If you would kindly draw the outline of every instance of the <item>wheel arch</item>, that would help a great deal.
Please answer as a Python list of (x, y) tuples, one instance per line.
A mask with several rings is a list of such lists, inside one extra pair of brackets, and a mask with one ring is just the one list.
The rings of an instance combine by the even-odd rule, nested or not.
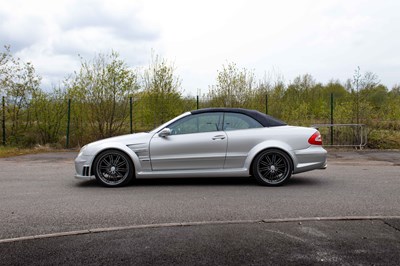
[(270, 141), (266, 141), (257, 145), (250, 151), (248, 156), (245, 162), (245, 167), (249, 170), (249, 174), (252, 175), (252, 167), (256, 157), (261, 153), (267, 150), (279, 150), (283, 152), (289, 156), (291, 165), (292, 167), (292, 174), (293, 172), (297, 161), (295, 157), (293, 152), (290, 151), (292, 150), (290, 146), (283, 142)]
[(138, 156), (130, 149), (126, 146), (119, 143), (109, 143), (111, 144), (102, 147), (97, 150), (95, 155), (93, 155), (93, 159), (90, 165), (90, 172), (92, 176), (94, 173), (93, 163), (95, 162), (98, 157), (102, 152), (110, 150), (114, 150), (122, 152), (127, 155), (127, 156), (130, 160), (132, 164), (134, 169), (133, 168), (134, 177), (132, 178), (136, 178), (137, 169), (140, 168), (140, 162)]

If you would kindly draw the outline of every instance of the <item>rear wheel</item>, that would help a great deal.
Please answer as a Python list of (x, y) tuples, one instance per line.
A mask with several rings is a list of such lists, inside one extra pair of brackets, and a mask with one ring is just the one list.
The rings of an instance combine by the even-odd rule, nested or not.
[(93, 168), (95, 177), (101, 184), (105, 186), (112, 187), (123, 186), (127, 184), (132, 180), (133, 176), (133, 165), (129, 157), (124, 153), (120, 151), (116, 150), (107, 150), (100, 153), (96, 158), (93, 164)]
[(292, 165), (290, 157), (284, 152), (280, 150), (274, 149), (270, 149), (262, 152), (258, 154), (254, 160), (252, 167), (252, 171), (253, 175), (256, 179), (261, 185), (272, 186), (278, 186), (283, 184), (288, 181), (292, 173)]

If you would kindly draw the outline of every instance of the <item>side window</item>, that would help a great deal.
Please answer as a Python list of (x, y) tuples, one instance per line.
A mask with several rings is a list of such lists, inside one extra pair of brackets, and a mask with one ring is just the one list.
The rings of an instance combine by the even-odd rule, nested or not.
[(221, 130), (222, 117), (222, 113), (202, 113), (204, 114), (191, 115), (180, 120), (175, 122), (169, 126), (172, 135), (187, 134), (204, 132), (208, 132), (217, 131)]
[(259, 122), (252, 118), (246, 115), (238, 113), (225, 113), (223, 130), (227, 131), (232, 130), (248, 129), (253, 128), (259, 128), (263, 127)]

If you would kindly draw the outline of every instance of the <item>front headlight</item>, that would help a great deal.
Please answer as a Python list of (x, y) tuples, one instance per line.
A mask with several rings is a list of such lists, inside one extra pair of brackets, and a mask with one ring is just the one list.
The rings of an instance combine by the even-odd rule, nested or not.
[(82, 154), (83, 156), (83, 153), (86, 149), (88, 145), (84, 145), (80, 150), (79, 154), (78, 155), (79, 158)]

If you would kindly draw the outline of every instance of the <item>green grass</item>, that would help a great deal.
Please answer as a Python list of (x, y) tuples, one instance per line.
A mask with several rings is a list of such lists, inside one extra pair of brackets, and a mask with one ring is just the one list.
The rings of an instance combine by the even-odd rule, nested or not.
[(373, 149), (400, 149), (400, 131), (388, 130), (374, 130), (369, 134), (368, 139), (368, 143), (367, 147)]
[(16, 156), (31, 154), (45, 153), (50, 152), (60, 152), (67, 151), (64, 149), (60, 149), (52, 148), (48, 146), (37, 146), (33, 148), (25, 148), (6, 146), (0, 146), (0, 158), (4, 158)]

